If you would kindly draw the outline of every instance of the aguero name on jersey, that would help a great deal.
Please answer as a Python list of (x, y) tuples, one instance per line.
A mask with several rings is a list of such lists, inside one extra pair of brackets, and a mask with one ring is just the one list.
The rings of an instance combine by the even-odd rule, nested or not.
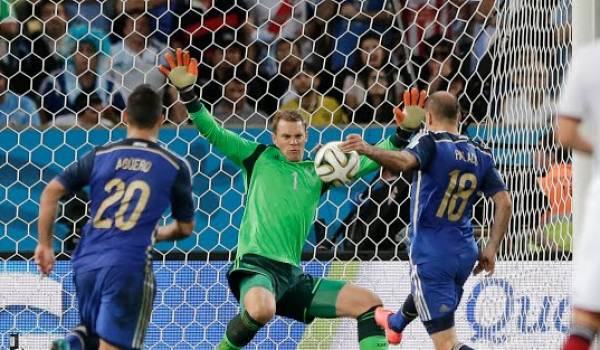
[(75, 191), (89, 185), (90, 204), (88, 208), (90, 218), (82, 231), (82, 236), (72, 258), (74, 271), (82, 272), (109, 266), (118, 266), (136, 268), (145, 264), (152, 246), (154, 233), (158, 221), (170, 204), (173, 218), (178, 221), (189, 222), (193, 220), (193, 205), (191, 185), (191, 172), (186, 162), (153, 142), (139, 139), (126, 139), (119, 142), (95, 148), (56, 177), (68, 191)]
[(414, 139), (405, 150), (411, 153), (418, 159), (419, 165), (414, 175), (411, 190), (411, 224), (409, 232), (410, 244), (410, 257), (413, 264), (417, 264), (459, 254), (465, 251), (477, 251), (477, 247), (473, 234), (473, 227), (471, 221), (473, 203), (481, 195), (488, 197), (507, 189), (489, 150), (463, 136), (444, 132), (434, 132), (430, 131), (422, 134)]

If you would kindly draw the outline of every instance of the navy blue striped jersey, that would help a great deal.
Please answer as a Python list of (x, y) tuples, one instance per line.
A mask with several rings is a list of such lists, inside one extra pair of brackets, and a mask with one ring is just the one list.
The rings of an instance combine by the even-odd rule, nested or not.
[(473, 204), (480, 195), (491, 196), (500, 191), (506, 190), (505, 183), (495, 165), (492, 154), (487, 149), (464, 136), (443, 132), (433, 132), (429, 131), (415, 138), (405, 149), (417, 158), (419, 165), (414, 174), (411, 191), (411, 223), (409, 233), (410, 243), (410, 257), (413, 264), (421, 263), (459, 254), (464, 251), (477, 250), (471, 221)]
[(126, 139), (122, 141), (95, 148), (63, 171), (57, 178), (68, 191), (75, 191), (89, 185), (90, 200), (89, 211), (90, 219), (83, 228), (82, 237), (74, 253), (72, 261), (74, 270), (82, 272), (106, 266), (139, 267), (145, 264), (152, 246), (154, 233), (159, 219), (170, 204), (173, 218), (182, 222), (192, 222), (194, 213), (191, 185), (191, 174), (188, 164), (183, 160), (155, 143), (139, 139)]

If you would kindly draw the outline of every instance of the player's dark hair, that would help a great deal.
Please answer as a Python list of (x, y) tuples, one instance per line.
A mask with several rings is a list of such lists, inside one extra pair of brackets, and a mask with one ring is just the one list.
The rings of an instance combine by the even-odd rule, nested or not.
[(300, 113), (296, 111), (279, 111), (275, 113), (275, 114), (272, 121), (272, 129), (273, 133), (277, 133), (277, 127), (280, 121), (282, 120), (296, 122), (301, 121), (305, 129), (306, 129), (307, 126), (306, 121)]
[(161, 116), (162, 112), (162, 98), (149, 84), (142, 84), (135, 88), (128, 98), (126, 110), (128, 114), (128, 122), (133, 126), (143, 129), (151, 129), (154, 127)]
[(460, 116), (460, 105), (457, 98), (446, 92), (441, 91), (434, 93), (427, 98), (426, 108), (433, 116), (453, 121), (459, 120)]

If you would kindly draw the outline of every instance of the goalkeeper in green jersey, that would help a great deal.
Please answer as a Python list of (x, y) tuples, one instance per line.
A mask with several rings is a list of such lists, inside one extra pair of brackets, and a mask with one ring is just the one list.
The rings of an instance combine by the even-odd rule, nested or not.
[[(196, 59), (190, 59), (188, 52), (177, 50), (176, 57), (168, 53), (165, 57), (170, 67), (159, 67), (173, 85), (177, 88), (194, 124), (208, 141), (242, 169), (247, 193), (244, 213), (240, 227), (236, 259), (227, 274), (230, 289), (241, 304), (241, 312), (228, 322), (227, 331), (217, 349), (239, 349), (249, 343), (260, 329), (277, 314), (308, 324), (317, 317), (324, 318), (353, 317), (358, 321), (358, 337), (361, 350), (372, 349), (387, 349), (388, 344), (383, 330), (377, 326), (374, 320), (374, 310), (383, 303), (376, 295), (365, 289), (343, 281), (314, 277), (303, 272), (300, 266), (301, 252), (313, 221), (321, 195), (328, 187), (315, 172), (313, 162), (303, 160), (307, 135), (306, 123), (300, 114), (294, 111), (281, 111), (276, 114), (272, 123), (272, 133), (273, 145), (266, 145), (247, 140), (219, 126), (198, 99), (193, 88), (196, 82), (198, 72)], [(395, 135), (379, 144), (380, 148), (395, 149), (403, 147), (424, 116), (418, 113), (413, 119), (407, 119)], [(380, 165), (362, 156), (357, 178), (378, 169)]]

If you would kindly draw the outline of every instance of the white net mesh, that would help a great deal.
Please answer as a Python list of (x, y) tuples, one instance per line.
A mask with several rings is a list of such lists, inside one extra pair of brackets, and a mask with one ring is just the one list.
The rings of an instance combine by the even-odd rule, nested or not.
[[(244, 203), (241, 171), (211, 148), (187, 120), (187, 112), (155, 67), (163, 53), (182, 46), (200, 61), (202, 100), (222, 124), (248, 138), (270, 144), (268, 123), (275, 110), (298, 108), (311, 124), (308, 148), (358, 132), (374, 143), (393, 132), (393, 106), (399, 104), (403, 90), (414, 85), (431, 91), (448, 90), (457, 96), (465, 113), (461, 132), (490, 146), (514, 198), (515, 211), (494, 279), (470, 278), (456, 316), (459, 338), (479, 348), (557, 348), (568, 325), (571, 234), (571, 156), (552, 141), (554, 107), (570, 55), (570, 1), (468, 0), (326, 0), (60, 1), (1, 1), (0, 6), (0, 151), (4, 160), (0, 166), (0, 251), (3, 257), (0, 277), (0, 348), (8, 348), (12, 336), (22, 349), (47, 348), (48, 340), (62, 335), (78, 321), (69, 259), (60, 260), (51, 278), (40, 281), (30, 258), (36, 243), (38, 202), (42, 188), (53, 176), (93, 147), (125, 136), (119, 114), (130, 91), (143, 81), (162, 91), (168, 119), (159, 141), (189, 161), (194, 173), (194, 194), (198, 200), (195, 237), (173, 244), (158, 244), (155, 263), (158, 291), (145, 347), (152, 349), (209, 349), (217, 345), (229, 320), (237, 311), (237, 303), (228, 291), (225, 275), (233, 254)], [(304, 268), (316, 276), (343, 277), (376, 292), (390, 308), (399, 307), (409, 288), (406, 231), (408, 221), (410, 176), (382, 173), (345, 188), (334, 189), (325, 195), (305, 249)], [(309, 327), (280, 317), (259, 332), (249, 348), (357, 349), (355, 321), (318, 320)], [(86, 219), (87, 194), (82, 192), (64, 200), (57, 226), (59, 258), (68, 258)], [(478, 241), (484, 244), (492, 221), (492, 204), (481, 199), (473, 212)], [(433, 348), (417, 321), (405, 331), (403, 349)]]

